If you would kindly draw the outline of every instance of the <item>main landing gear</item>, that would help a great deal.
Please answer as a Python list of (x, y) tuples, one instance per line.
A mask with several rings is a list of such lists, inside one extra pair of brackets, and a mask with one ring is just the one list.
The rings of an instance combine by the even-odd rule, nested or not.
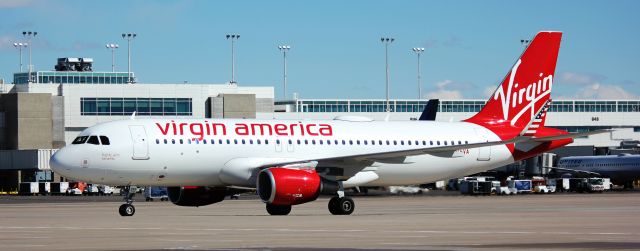
[(328, 208), (331, 214), (336, 215), (348, 215), (352, 214), (355, 208), (355, 202), (350, 198), (345, 196), (343, 182), (339, 180), (338, 187), (337, 195), (331, 198), (328, 204)]
[(353, 200), (351, 198), (347, 197), (342, 197), (336, 196), (331, 198), (328, 204), (328, 208), (331, 214), (336, 215), (348, 215), (352, 214), (355, 208), (355, 204)]
[(135, 194), (132, 190), (131, 186), (125, 186), (123, 189), (124, 199), (126, 203), (121, 205), (119, 208), (119, 214), (122, 216), (133, 216), (135, 212), (135, 207), (132, 205), (133, 201), (133, 197)]

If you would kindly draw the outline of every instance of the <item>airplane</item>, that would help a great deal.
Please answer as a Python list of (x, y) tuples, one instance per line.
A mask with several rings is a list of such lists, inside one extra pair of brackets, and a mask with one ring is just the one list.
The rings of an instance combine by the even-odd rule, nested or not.
[(610, 178), (613, 183), (619, 185), (623, 184), (625, 189), (633, 189), (633, 182), (640, 179), (640, 155), (622, 154), (618, 155), (590, 156), (574, 156), (561, 158), (558, 162), (558, 167), (554, 168), (555, 170), (582, 173), (587, 173)]
[(337, 117), (332, 120), (181, 119), (137, 119), (133, 114), (131, 119), (101, 123), (86, 129), (70, 144), (57, 151), (49, 160), (53, 171), (71, 179), (109, 185), (123, 186), (124, 202), (119, 209), (120, 216), (132, 216), (135, 212), (131, 186), (167, 186), (170, 200), (178, 206), (202, 206), (220, 202), (228, 195), (244, 192), (257, 192), (270, 215), (288, 215), (292, 206), (316, 200), (321, 195), (333, 195), (327, 205), (332, 215), (348, 215), (353, 213), (356, 203), (344, 193), (345, 188), (360, 186), (377, 186), (423, 184), (453, 177), (459, 177), (492, 169), (570, 144), (574, 138), (601, 132), (597, 131), (571, 134), (562, 130), (544, 127), (545, 106), (549, 101), (562, 32), (543, 31), (538, 33), (507, 74), (483, 108), (475, 115), (461, 122), (415, 121), (374, 121), (365, 117), (349, 116)]

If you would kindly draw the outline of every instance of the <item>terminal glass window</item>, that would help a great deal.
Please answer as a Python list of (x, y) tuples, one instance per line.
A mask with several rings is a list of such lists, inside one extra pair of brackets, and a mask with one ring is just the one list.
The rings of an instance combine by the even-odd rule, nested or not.
[(192, 98), (81, 98), (81, 116), (126, 116), (130, 115), (135, 111), (138, 116), (192, 116)]

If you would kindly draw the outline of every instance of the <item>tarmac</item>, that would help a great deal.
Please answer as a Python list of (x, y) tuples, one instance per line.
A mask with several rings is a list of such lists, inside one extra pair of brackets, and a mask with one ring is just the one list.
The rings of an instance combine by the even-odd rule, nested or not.
[(196, 208), (178, 207), (169, 202), (135, 202), (136, 214), (131, 217), (122, 217), (118, 215), (119, 198), (78, 197), (74, 198), (44, 196), (30, 197), (0, 196), (0, 250), (7, 250), (514, 250), (639, 250), (640, 244), (640, 191), (596, 194), (571, 194), (492, 196), (462, 196), (444, 192), (419, 196), (355, 196), (356, 206), (354, 214), (346, 216), (332, 216), (327, 209), (328, 197), (295, 207), (289, 216), (267, 216), (263, 203), (255, 199), (228, 200), (218, 204)]

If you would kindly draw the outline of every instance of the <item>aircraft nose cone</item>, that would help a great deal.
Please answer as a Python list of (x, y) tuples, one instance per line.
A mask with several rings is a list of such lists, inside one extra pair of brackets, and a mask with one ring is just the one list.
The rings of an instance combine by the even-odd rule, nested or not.
[(61, 175), (66, 176), (68, 175), (69, 171), (73, 168), (68, 157), (69, 153), (64, 148), (59, 150), (50, 158), (50, 160), (49, 165), (53, 171)]

